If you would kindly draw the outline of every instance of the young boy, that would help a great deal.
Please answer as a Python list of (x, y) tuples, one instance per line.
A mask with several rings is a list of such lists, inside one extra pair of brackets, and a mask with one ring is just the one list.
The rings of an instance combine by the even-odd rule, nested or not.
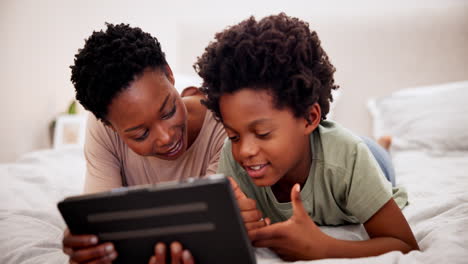
[[(321, 46), (317, 34), (310, 30), (307, 23), (281, 13), (258, 21), (252, 17), (218, 34), (195, 65), (195, 69), (204, 80), (202, 90), (208, 98), (203, 102), (223, 124), (230, 140), (224, 145), (219, 164), (218, 171), (234, 178), (242, 191), (235, 190), (249, 236), (256, 247), (269, 247), (285, 260), (301, 260), (331, 258), (347, 258), (373, 256), (396, 250), (406, 253), (419, 248), (407, 222), (400, 209), (407, 204), (405, 191), (391, 186), (363, 140), (334, 122), (325, 120), (332, 99), (331, 90), (339, 88), (334, 83), (333, 74), (335, 70)], [(348, 241), (336, 239), (321, 232), (317, 225), (341, 225), (350, 223), (363, 223), (370, 240), (362, 241)]]

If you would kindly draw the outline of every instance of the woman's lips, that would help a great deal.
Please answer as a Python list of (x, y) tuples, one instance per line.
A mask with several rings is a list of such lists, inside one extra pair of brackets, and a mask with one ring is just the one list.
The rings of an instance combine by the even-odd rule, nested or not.
[(183, 137), (181, 137), (177, 143), (168, 151), (160, 154), (161, 156), (172, 157), (176, 156), (182, 149), (184, 144), (183, 139)]

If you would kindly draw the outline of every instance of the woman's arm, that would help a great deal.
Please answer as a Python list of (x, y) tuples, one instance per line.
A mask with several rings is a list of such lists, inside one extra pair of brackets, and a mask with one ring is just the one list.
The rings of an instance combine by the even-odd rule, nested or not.
[[(103, 191), (122, 186), (120, 161), (118, 159), (112, 148), (112, 132), (105, 128), (103, 124), (94, 117), (91, 113), (88, 121), (86, 139), (84, 150), (87, 165), (84, 192), (87, 193), (93, 193)], [(67, 228), (62, 239), (63, 252), (68, 255), (71, 263), (93, 263), (93, 261), (110, 262), (119, 256), (112, 243), (102, 243), (98, 240), (97, 236), (92, 234), (78, 235), (71, 234)]]

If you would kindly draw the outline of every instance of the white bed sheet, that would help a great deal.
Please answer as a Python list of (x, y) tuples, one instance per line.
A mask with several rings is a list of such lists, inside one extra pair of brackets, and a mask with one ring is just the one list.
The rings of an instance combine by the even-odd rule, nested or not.
[[(56, 202), (68, 195), (76, 194), (81, 192), (85, 170), (85, 164), (81, 149), (63, 149), (36, 152), (26, 155), (16, 163), (0, 165), (0, 176), (5, 184), (0, 187), (0, 263), (67, 263), (67, 259), (61, 250), (61, 237), (65, 226), (56, 208)], [(330, 259), (314, 261), (299, 261), (295, 263), (468, 263), (468, 153), (458, 152), (432, 154), (420, 152), (399, 152), (393, 154), (397, 175), (397, 183), (405, 186), (409, 192), (410, 205), (403, 211), (411, 226), (422, 251), (417, 251), (404, 255), (398, 252), (392, 252), (376, 257), (356, 259)], [(357, 240), (367, 238), (366, 233), (360, 224), (333, 228), (324, 226), (323, 231), (338, 238)], [(284, 263), (267, 249), (257, 249), (258, 263)]]
[(66, 148), (58, 150), (47, 150), (29, 153), (14, 163), (0, 165), (0, 177), (4, 183), (0, 187), (0, 263), (4, 264), (31, 263), (68, 263), (68, 258), (61, 252), (61, 240), (65, 225), (56, 207), (57, 202), (66, 196), (81, 193), (84, 181), (85, 165), (82, 148)]

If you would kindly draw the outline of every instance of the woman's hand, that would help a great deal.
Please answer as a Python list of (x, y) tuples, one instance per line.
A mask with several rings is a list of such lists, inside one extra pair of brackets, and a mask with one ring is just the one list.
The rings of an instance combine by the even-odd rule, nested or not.
[(289, 261), (319, 259), (326, 257), (326, 252), (328, 243), (331, 238), (321, 231), (309, 216), (303, 206), (300, 196), (300, 187), (297, 183), (291, 190), (291, 200), (293, 208), (293, 214), (291, 218), (284, 222), (272, 224), (272, 225), (249, 231), (249, 236), (253, 242), (253, 245), (257, 247), (267, 247), (271, 249), (283, 259)]
[(171, 261), (166, 263), (166, 245), (163, 243), (157, 243), (154, 248), (154, 256), (150, 257), (149, 264), (164, 264), (168, 263), (173, 264), (194, 264), (195, 262), (192, 255), (187, 249), (183, 250), (182, 245), (178, 242), (172, 242), (170, 246), (171, 254)]
[(100, 263), (110, 263), (117, 258), (117, 253), (112, 243), (108, 243), (98, 244), (98, 240), (97, 236), (93, 235), (72, 235), (67, 228), (64, 233), (64, 237), (62, 241), (63, 247), (63, 252), (69, 256), (69, 263), (91, 263), (95, 264)]
[(247, 197), (242, 191), (238, 185), (235, 180), (229, 177), (233, 191), (235, 196), (247, 231), (250, 231), (259, 228), (264, 227), (270, 224), (269, 218), (264, 219), (261, 212), (257, 209), (256, 205), (256, 201)]

